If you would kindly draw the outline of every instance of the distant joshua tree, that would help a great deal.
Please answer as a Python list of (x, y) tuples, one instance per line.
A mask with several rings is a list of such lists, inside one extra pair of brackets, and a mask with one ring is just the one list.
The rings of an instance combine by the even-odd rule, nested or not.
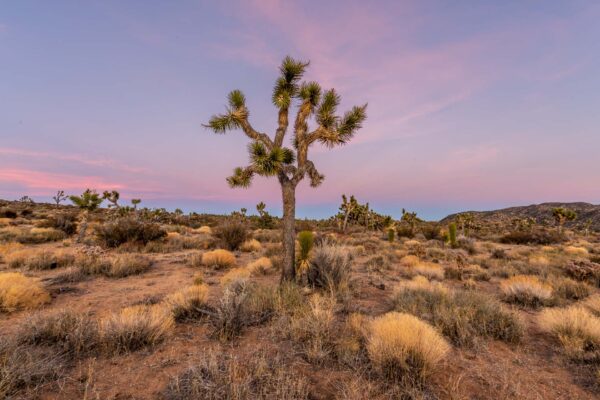
[(559, 233), (562, 233), (562, 228), (566, 221), (572, 221), (576, 219), (577, 215), (573, 210), (568, 209), (561, 207), (552, 209), (552, 214), (555, 220), (557, 227)]
[(100, 206), (104, 199), (95, 191), (88, 189), (81, 194), (81, 196), (68, 196), (72, 203), (77, 206), (81, 211), (79, 231), (77, 242), (79, 243), (83, 241), (88, 224), (89, 218), (89, 214), (96, 210)]
[(22, 203), (24, 203), (35, 204), (34, 200), (28, 196), (26, 195), (24, 196), (22, 196), (18, 201)]
[(104, 191), (103, 194), (102, 199), (106, 200), (110, 203), (108, 207), (111, 208), (120, 209), (120, 204), (119, 206), (118, 202), (120, 198), (120, 194), (118, 191), (112, 190), (114, 191)]
[[(308, 156), (308, 148), (317, 141), (329, 148), (347, 143), (361, 127), (366, 117), (366, 105), (356, 106), (342, 116), (335, 114), (341, 98), (333, 88), (324, 92), (317, 82), (300, 82), (309, 63), (296, 60), (288, 56), (283, 61), (280, 67), (280, 75), (273, 88), (272, 102), (278, 110), (278, 125), (273, 138), (266, 134), (255, 130), (249, 121), (249, 112), (244, 94), (238, 90), (231, 91), (228, 96), (229, 105), (225, 113), (212, 116), (206, 127), (219, 134), (234, 130), (241, 129), (252, 141), (249, 147), (250, 165), (236, 168), (233, 175), (227, 179), (231, 187), (249, 187), (254, 176), (277, 177), (281, 187), (283, 203), (283, 228), (282, 232), (283, 252), (282, 280), (292, 280), (295, 276), (295, 192), (297, 186), (307, 174), (313, 187), (320, 185), (324, 179)], [(288, 130), (290, 109), (294, 100), (299, 102), (296, 116), (293, 126), (293, 150), (284, 146), (284, 140)], [(317, 126), (313, 131), (309, 131), (308, 123), (313, 116)]]
[(257, 212), (259, 213), (259, 224), (260, 228), (265, 229), (271, 229), (273, 226), (273, 219), (271, 215), (266, 211), (266, 204), (262, 201), (256, 205)]
[(343, 213), (344, 219), (343, 218), (342, 232), (346, 232), (347, 227), (350, 216), (354, 210), (358, 208), (358, 203), (354, 196), (355, 195), (351, 195), (349, 201), (345, 194), (342, 194), (342, 203), (339, 210)]
[(58, 208), (61, 202), (62, 202), (68, 199), (68, 196), (66, 196), (63, 190), (59, 190), (56, 195), (52, 197), (53, 201), (56, 203), (56, 207)]
[(134, 211), (138, 210), (137, 209), (138, 204), (140, 204), (142, 200), (140, 199), (131, 199), (131, 203), (133, 206)]

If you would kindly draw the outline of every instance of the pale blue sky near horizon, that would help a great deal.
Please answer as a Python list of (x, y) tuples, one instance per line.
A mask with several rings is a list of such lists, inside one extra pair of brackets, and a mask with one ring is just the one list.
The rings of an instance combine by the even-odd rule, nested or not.
[(316, 146), (311, 157), (326, 178), (322, 186), (312, 190), (305, 181), (298, 191), (298, 217), (326, 217), (335, 214), (342, 193), (353, 194), (379, 211), (399, 217), (402, 208), (415, 210), (426, 219), (437, 219), (460, 210), (481, 210), (551, 201), (583, 201), (600, 204), (600, 169), (597, 158), (600, 141), (600, 2), (593, 1), (455, 1), (300, 2), (266, 1), (17, 1), (0, 1), (0, 198), (15, 199), (25, 195), (45, 201), (59, 188), (73, 194), (88, 188), (121, 190), (125, 198), (141, 197), (146, 205), (191, 211), (225, 213), (263, 201), (274, 214), (281, 211), (279, 188), (275, 179), (258, 178), (250, 190), (230, 189), (224, 180), (235, 167), (247, 164), (246, 139), (240, 132), (214, 136), (200, 125), (224, 108), (227, 92), (238, 87), (246, 93), (254, 127), (272, 134), (277, 113), (269, 99), (280, 61), (286, 54), (312, 61), (306, 79), (317, 80), (326, 88), (335, 87), (343, 97), (341, 111), (368, 101), (368, 120), (350, 145), (330, 151)]

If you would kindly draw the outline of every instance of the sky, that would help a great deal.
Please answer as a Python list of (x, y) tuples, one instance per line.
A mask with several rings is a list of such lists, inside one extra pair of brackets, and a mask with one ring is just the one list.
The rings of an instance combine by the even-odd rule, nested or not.
[(141, 198), (144, 206), (223, 214), (264, 201), (270, 213), (281, 214), (281, 193), (276, 179), (256, 178), (250, 189), (230, 189), (225, 180), (235, 167), (247, 165), (247, 138), (239, 131), (217, 136), (201, 126), (214, 114), (224, 111), (228, 91), (238, 88), (245, 93), (254, 128), (273, 135), (277, 112), (270, 100), (280, 61), (287, 55), (311, 62), (305, 79), (318, 81), (324, 88), (334, 87), (342, 95), (341, 111), (368, 102), (368, 119), (351, 143), (331, 150), (314, 145), (308, 155), (327, 179), (316, 189), (303, 182), (297, 190), (297, 216), (321, 218), (335, 214), (343, 193), (352, 194), (378, 211), (398, 217), (404, 207), (427, 219), (439, 219), (455, 211), (491, 209), (550, 201), (584, 201), (600, 204), (600, 3), (596, 1), (276, 1), (162, 1), (142, 0), (66, 1), (0, 0), (0, 198), (15, 199), (25, 195), (46, 202), (59, 188), (73, 195), (87, 188), (120, 191), (124, 199)]

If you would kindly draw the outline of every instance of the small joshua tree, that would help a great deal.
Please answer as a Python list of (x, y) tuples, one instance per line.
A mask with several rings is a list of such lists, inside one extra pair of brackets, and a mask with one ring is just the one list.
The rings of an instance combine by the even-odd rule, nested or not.
[(108, 207), (111, 208), (119, 209), (120, 205), (118, 203), (120, 197), (120, 193), (118, 191), (112, 190), (114, 191), (104, 191), (103, 194), (102, 199), (106, 200), (110, 203)]
[(260, 228), (265, 229), (271, 229), (273, 226), (273, 219), (271, 215), (266, 211), (266, 204), (263, 202), (261, 202), (256, 205), (257, 212), (259, 213), (259, 224)]
[(79, 230), (77, 241), (79, 243), (83, 241), (88, 224), (89, 214), (96, 210), (100, 206), (104, 199), (95, 191), (89, 190), (91, 189), (86, 189), (81, 196), (68, 196), (72, 203), (77, 206), (81, 211)]
[(56, 195), (52, 197), (53, 200), (56, 204), (57, 209), (59, 207), (61, 202), (65, 201), (68, 197), (69, 196), (66, 196), (63, 190), (59, 190)]
[(139, 199), (131, 199), (131, 203), (133, 206), (134, 211), (138, 210), (137, 209), (137, 207), (141, 202), (143, 200)]
[[(228, 107), (225, 113), (212, 116), (206, 127), (219, 134), (239, 129), (253, 142), (249, 145), (250, 161), (249, 166), (236, 168), (233, 175), (227, 179), (231, 187), (249, 187), (254, 176), (277, 177), (281, 187), (283, 203), (283, 227), (282, 231), (283, 257), (282, 280), (292, 280), (295, 276), (295, 193), (297, 185), (308, 175), (311, 185), (315, 187), (321, 184), (324, 177), (316, 168), (313, 162), (308, 159), (308, 150), (311, 145), (318, 142), (330, 148), (347, 143), (361, 127), (366, 117), (366, 105), (356, 106), (342, 116), (336, 114), (341, 98), (333, 88), (324, 92), (317, 82), (300, 82), (308, 64), (286, 56), (280, 67), (280, 75), (274, 85), (272, 101), (278, 111), (278, 124), (273, 137), (258, 131), (249, 123), (249, 112), (244, 94), (237, 89), (228, 94)], [(298, 101), (297, 113), (293, 126), (293, 150), (284, 146), (284, 140), (288, 130), (290, 109), (294, 100)], [(309, 132), (309, 120), (314, 117), (316, 128)]]
[(559, 234), (562, 233), (562, 228), (566, 221), (572, 221), (576, 219), (577, 215), (573, 210), (567, 209), (563, 207), (553, 208), (552, 214), (555, 220)]
[(344, 193), (342, 196), (342, 203), (339, 210), (343, 213), (344, 217), (342, 228), (342, 232), (346, 232), (347, 227), (350, 216), (355, 209), (358, 208), (358, 203), (353, 194), (348, 201), (347, 197)]

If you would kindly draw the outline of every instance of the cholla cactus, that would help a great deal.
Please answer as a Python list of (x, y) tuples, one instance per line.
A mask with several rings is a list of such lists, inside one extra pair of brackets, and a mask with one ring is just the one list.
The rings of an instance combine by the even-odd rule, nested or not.
[(572, 221), (576, 219), (577, 215), (573, 210), (567, 209), (563, 207), (553, 208), (552, 214), (554, 218), (557, 225), (558, 232), (562, 234), (562, 228), (566, 221)]
[[(280, 67), (280, 75), (274, 85), (272, 101), (278, 111), (278, 125), (272, 137), (255, 129), (249, 122), (249, 112), (244, 94), (237, 89), (228, 94), (228, 107), (225, 113), (212, 116), (206, 127), (219, 134), (239, 129), (252, 141), (249, 146), (250, 162), (249, 166), (236, 168), (233, 175), (227, 179), (232, 187), (249, 187), (254, 176), (277, 177), (281, 187), (283, 202), (283, 225), (282, 229), (283, 257), (282, 280), (292, 280), (295, 276), (295, 193), (297, 185), (308, 175), (312, 187), (322, 184), (324, 177), (316, 168), (313, 162), (308, 159), (308, 150), (311, 145), (318, 142), (330, 148), (348, 143), (359, 129), (366, 118), (366, 105), (354, 107), (342, 116), (336, 114), (341, 98), (333, 88), (324, 92), (317, 82), (300, 82), (309, 63), (286, 57)], [(284, 140), (288, 130), (290, 109), (294, 100), (299, 100), (296, 117), (293, 126), (293, 149), (284, 146)], [(316, 128), (310, 132), (308, 122), (313, 117), (316, 123)]]
[(67, 196), (66, 196), (63, 190), (59, 190), (56, 195), (52, 197), (53, 200), (56, 204), (57, 209), (59, 207), (61, 202), (66, 200), (69, 197)]
[(79, 233), (78, 237), (77, 242), (82, 242), (85, 236), (88, 224), (89, 214), (95, 211), (100, 206), (104, 199), (95, 191), (88, 189), (86, 189), (81, 196), (74, 196), (76, 195), (68, 196), (72, 203), (77, 206), (81, 211), (80, 221), (79, 228)]

